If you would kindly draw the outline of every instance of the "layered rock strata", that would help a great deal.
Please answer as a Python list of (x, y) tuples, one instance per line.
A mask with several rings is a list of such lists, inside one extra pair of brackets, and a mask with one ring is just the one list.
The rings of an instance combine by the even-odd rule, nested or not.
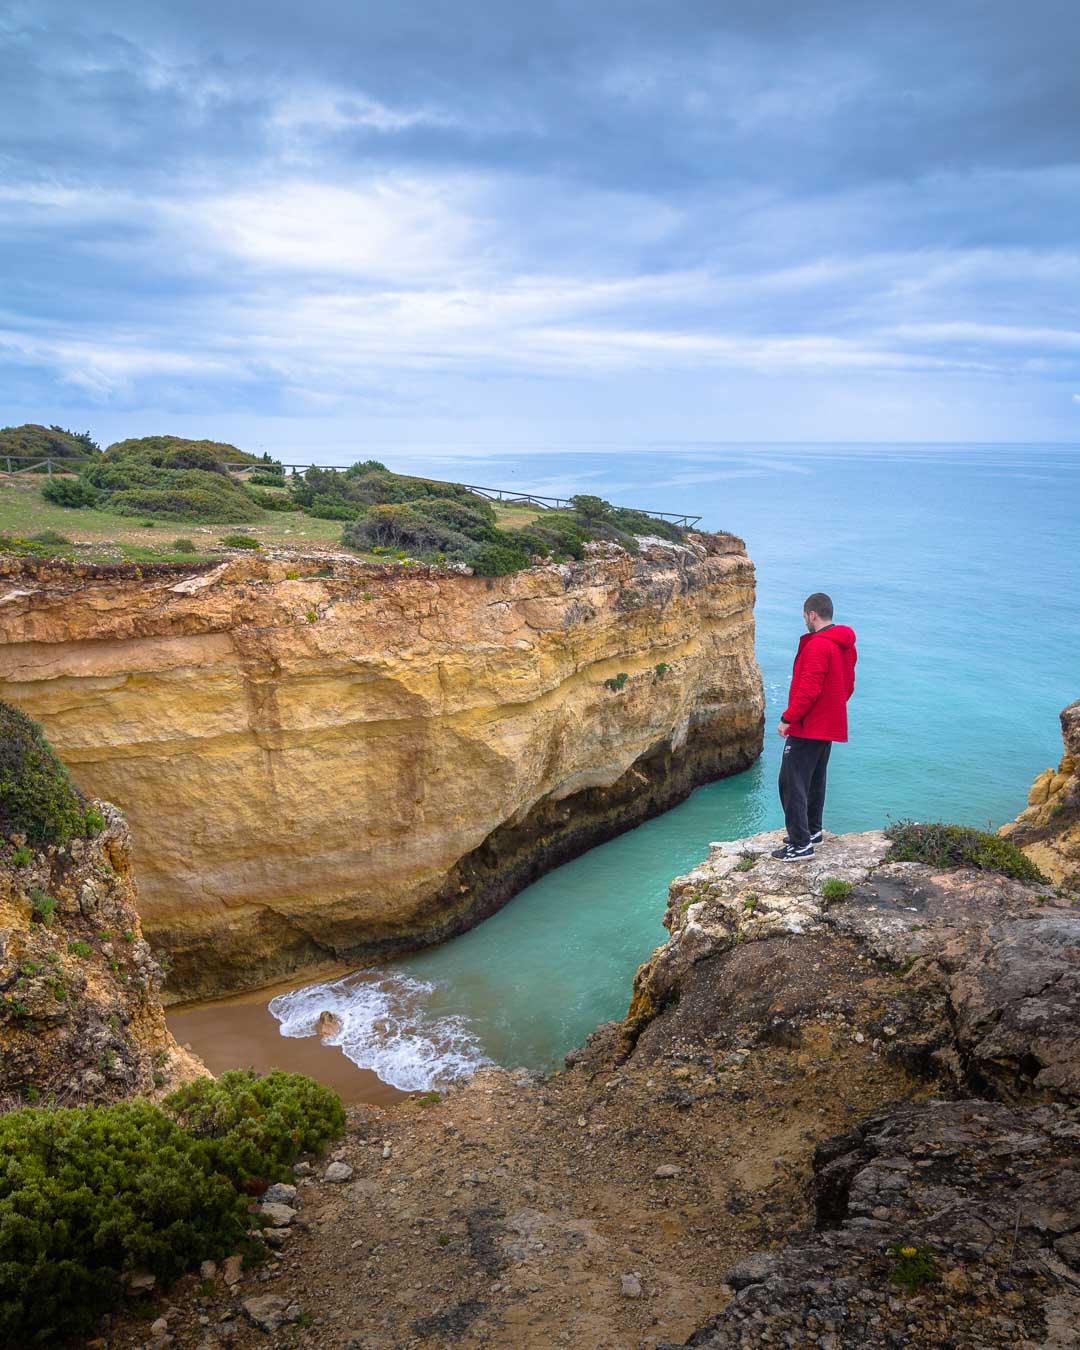
[(0, 1108), (33, 1102), (70, 1104), (119, 1101), (135, 1095), (157, 1096), (206, 1071), (199, 1060), (179, 1048), (167, 1029), (161, 999), (161, 969), (141, 931), (129, 833), (124, 817), (110, 803), (93, 803), (105, 825), (89, 839), (75, 839), (64, 847), (31, 848), (21, 835), (0, 841)]
[(333, 959), (359, 960), (445, 939), (482, 919), (542, 872), (679, 801), (700, 783), (747, 768), (761, 751), (763, 698), (753, 647), (753, 569), (740, 539), (698, 536), (686, 547), (647, 542), (636, 557), (624, 553), (487, 580), (425, 568), (380, 567), (320, 558), (233, 559), (215, 567), (147, 571), (6, 563), (0, 577), (0, 693), (38, 719), (83, 786), (125, 808), (136, 836), (146, 934), (174, 960), (169, 987), (182, 996), (213, 995)]
[[(738, 1062), (770, 1045), (789, 1045), (811, 1062), (854, 1041), (936, 1087), (944, 1099), (881, 1108), (847, 1134), (820, 1142), (814, 1155), (815, 1222), (788, 1245), (744, 1259), (727, 1275), (727, 1306), (684, 1344), (718, 1349), (765, 1344), (863, 1347), (967, 1345), (1053, 1347), (1068, 1345), (1080, 1311), (1080, 897), (1065, 890), (968, 870), (941, 871), (921, 864), (886, 862), (887, 839), (871, 833), (827, 837), (812, 862), (785, 866), (768, 856), (778, 833), (712, 846), (708, 861), (672, 884), (665, 922), (673, 935), (638, 972), (629, 1017), (597, 1034), (582, 1054), (596, 1065), (618, 1048), (633, 1064), (681, 1045), (689, 1055), (728, 1055)], [(902, 1278), (914, 1268), (919, 1278), (909, 1291)]]
[(1021, 848), (1043, 872), (1055, 882), (1080, 889), (1080, 700), (1065, 708), (1060, 715), (1064, 748), (1064, 754), (1057, 768), (1048, 768), (1036, 778), (1028, 794), (1028, 805), (1015, 821), (1004, 825), (999, 832)]

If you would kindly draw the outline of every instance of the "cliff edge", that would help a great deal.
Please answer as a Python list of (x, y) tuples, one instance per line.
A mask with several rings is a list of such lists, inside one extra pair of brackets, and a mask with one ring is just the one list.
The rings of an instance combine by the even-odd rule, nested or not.
[(143, 921), (154, 946), (172, 957), (169, 989), (190, 998), (255, 985), (302, 967), (387, 954), (445, 939), (486, 917), (541, 872), (673, 805), (701, 783), (747, 768), (761, 751), (763, 696), (753, 649), (754, 572), (740, 539), (703, 534), (682, 545), (644, 540), (639, 554), (597, 552), (586, 562), (538, 567), (494, 579), (422, 567), (382, 567), (323, 557), (235, 558), (215, 567), (106, 568), (10, 560), (0, 563), (0, 693), (36, 718), (86, 789), (123, 807), (136, 839)]
[(142, 934), (131, 857), (131, 838), (123, 815), (107, 802), (92, 802), (91, 807), (102, 825), (88, 838), (74, 838), (64, 845), (30, 846), (22, 833), (0, 840), (0, 1109), (36, 1102), (66, 1105), (120, 1101), (138, 1095), (159, 1098), (187, 1080), (207, 1073), (200, 1061), (179, 1047), (167, 1029), (161, 999), (161, 969)]
[(1065, 708), (1060, 714), (1064, 753), (1057, 768), (1048, 768), (1036, 778), (1028, 794), (1028, 804), (1015, 821), (1002, 826), (999, 833), (1021, 848), (1044, 873), (1057, 883), (1080, 889), (1080, 700)]

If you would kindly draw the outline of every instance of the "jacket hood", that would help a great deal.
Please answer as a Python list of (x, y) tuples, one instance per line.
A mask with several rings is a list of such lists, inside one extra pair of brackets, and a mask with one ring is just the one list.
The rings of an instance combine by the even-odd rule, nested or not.
[(805, 643), (812, 637), (818, 636), (828, 639), (843, 649), (848, 649), (854, 646), (856, 641), (856, 635), (853, 629), (845, 625), (833, 625), (816, 633), (808, 633), (800, 640)]

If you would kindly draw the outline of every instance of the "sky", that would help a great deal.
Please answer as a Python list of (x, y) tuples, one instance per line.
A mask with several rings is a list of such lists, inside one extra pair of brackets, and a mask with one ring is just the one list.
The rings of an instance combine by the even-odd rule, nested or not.
[(351, 451), (414, 446), (568, 448), (753, 440), (1080, 441), (1080, 6), (1073, 0), (628, 0), (306, 0), (79, 1), (0, 2), (0, 425), (32, 421), (88, 428), (101, 441), (168, 431), (331, 461)]

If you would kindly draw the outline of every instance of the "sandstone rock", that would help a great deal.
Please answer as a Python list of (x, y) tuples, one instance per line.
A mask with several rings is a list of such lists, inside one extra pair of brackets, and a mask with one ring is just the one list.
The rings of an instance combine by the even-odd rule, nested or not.
[(680, 1168), (672, 1164), (662, 1164), (655, 1169), (654, 1176), (659, 1179), (670, 1179), (678, 1176), (680, 1172)]
[(264, 1203), (259, 1206), (259, 1211), (269, 1222), (274, 1227), (285, 1227), (291, 1224), (296, 1217), (297, 1211), (289, 1205), (278, 1203)]
[(156, 1276), (148, 1272), (135, 1272), (128, 1276), (126, 1281), (128, 1289), (134, 1293), (148, 1293), (156, 1287)]
[(290, 1205), (295, 1201), (297, 1193), (296, 1186), (285, 1183), (273, 1183), (265, 1192), (262, 1197), (262, 1204), (279, 1204)]
[(223, 1264), (223, 1276), (227, 1285), (236, 1285), (241, 1279), (243, 1267), (243, 1259), (238, 1253), (226, 1257)]
[(217, 1263), (212, 1260), (204, 1260), (200, 1265), (199, 1270), (200, 1278), (204, 1281), (211, 1281), (215, 1279), (218, 1272)]
[(152, 1322), (150, 1330), (152, 1335), (157, 1336), (162, 1336), (166, 1334), (168, 1330), (168, 1323), (165, 1317), (160, 1317)]
[[(87, 839), (74, 840), (65, 848), (34, 849), (29, 864), (19, 867), (0, 860), (0, 1082), (0, 1096), (19, 1094), (31, 1083), (43, 1098), (53, 1093), (66, 1102), (108, 1103), (139, 1095), (155, 1098), (205, 1071), (199, 1060), (181, 1051), (167, 1028), (161, 1000), (161, 973), (142, 937), (128, 827), (121, 813), (108, 802), (94, 802), (104, 828)], [(57, 903), (49, 924), (33, 922), (34, 894), (49, 894)]]
[(1028, 795), (1028, 805), (1015, 821), (1003, 826), (999, 832), (1021, 848), (1051, 881), (1080, 893), (1080, 700), (1064, 709), (1060, 716), (1065, 753), (1056, 771), (1050, 767), (1038, 775)]
[(243, 1300), (241, 1306), (245, 1316), (252, 1325), (265, 1332), (272, 1333), (286, 1323), (288, 1304), (284, 1298), (274, 1295), (261, 1295)]
[(344, 1162), (338, 1161), (330, 1164), (324, 1175), (325, 1180), (332, 1183), (343, 1183), (348, 1181), (352, 1178), (354, 1170), (350, 1165)]
[(639, 1276), (635, 1273), (621, 1275), (621, 1293), (623, 1297), (630, 1299), (640, 1299), (643, 1295), (642, 1285)]
[[(260, 983), (329, 956), (345, 960), (444, 939), (487, 916), (536, 874), (678, 802), (697, 784), (746, 768), (761, 751), (763, 699), (753, 648), (753, 569), (739, 540), (718, 534), (676, 549), (657, 547), (490, 579), (340, 562), (331, 577), (286, 581), (283, 563), (241, 558), (189, 578), (90, 576), (85, 569), (0, 558), (0, 576), (35, 592), (0, 607), (0, 691), (39, 719), (84, 789), (119, 802), (129, 814), (137, 844), (143, 921), (152, 945), (173, 957), (170, 988), (189, 997)], [(625, 671), (629, 679), (616, 693), (603, 682)], [(308, 607), (323, 615), (317, 625), (299, 621)]]

